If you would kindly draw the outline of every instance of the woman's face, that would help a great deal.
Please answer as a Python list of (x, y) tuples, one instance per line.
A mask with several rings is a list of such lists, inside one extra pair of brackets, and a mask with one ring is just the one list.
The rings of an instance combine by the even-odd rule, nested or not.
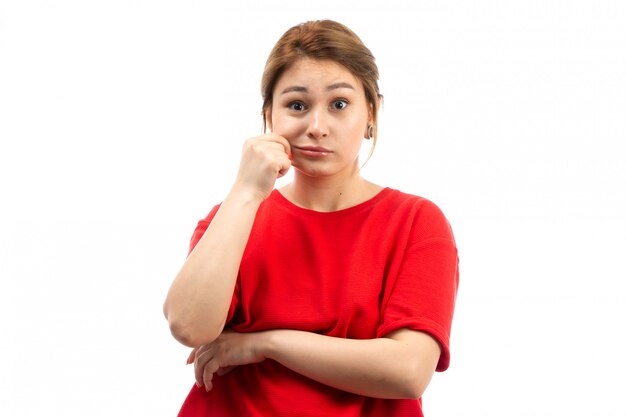
[(279, 79), (274, 89), (271, 113), (266, 115), (272, 131), (286, 138), (291, 146), (293, 166), (300, 172), (310, 176), (321, 177), (343, 174), (350, 175), (357, 166), (360, 147), (371, 120), (370, 106), (366, 100), (362, 84), (351, 72), (341, 65), (333, 61), (303, 58), (291, 66)]

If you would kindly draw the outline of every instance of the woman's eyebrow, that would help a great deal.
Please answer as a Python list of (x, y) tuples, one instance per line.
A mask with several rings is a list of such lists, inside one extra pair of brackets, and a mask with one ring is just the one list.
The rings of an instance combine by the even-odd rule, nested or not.
[(281, 94), (285, 94), (291, 92), (308, 92), (307, 88), (302, 86), (292, 86), (285, 88), (281, 93)]
[[(296, 86), (290, 86), (285, 88), (280, 94), (286, 94), (292, 92), (299, 92), (308, 93), (308, 89), (304, 86), (300, 86), (294, 85)], [(350, 84), (346, 82), (340, 82), (329, 85), (325, 90), (329, 91), (341, 88), (345, 88), (354, 90), (354, 87)]]
[(327, 92), (328, 91), (341, 88), (346, 88), (354, 90), (354, 87), (350, 84), (346, 82), (340, 82), (329, 85), (327, 88)]

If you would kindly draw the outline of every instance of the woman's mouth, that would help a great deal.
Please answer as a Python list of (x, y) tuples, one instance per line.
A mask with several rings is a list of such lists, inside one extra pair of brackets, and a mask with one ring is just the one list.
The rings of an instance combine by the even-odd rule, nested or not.
[(318, 158), (324, 157), (330, 155), (332, 151), (322, 147), (314, 146), (292, 146), (293, 150), (305, 156), (313, 157)]

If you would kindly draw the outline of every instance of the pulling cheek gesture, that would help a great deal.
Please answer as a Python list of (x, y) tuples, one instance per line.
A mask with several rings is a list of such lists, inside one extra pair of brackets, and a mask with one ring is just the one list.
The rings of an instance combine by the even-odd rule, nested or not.
[(249, 139), (244, 144), (240, 166), (234, 189), (250, 193), (259, 198), (264, 199), (268, 197), (274, 187), (276, 179), (281, 177), (286, 174), (291, 165), (291, 150), (289, 142), (282, 136), (274, 133), (264, 135)]
[(291, 166), (291, 148), (289, 142), (282, 136), (272, 133), (246, 140), (244, 145), (238, 174), (233, 186), (214, 217), (209, 227), (195, 246), (177, 275), (169, 290), (163, 307), (163, 311), (173, 336), (184, 345), (191, 347), (197, 347), (215, 342), (223, 331), (243, 254), (259, 206), (272, 192), (277, 178), (284, 176)]

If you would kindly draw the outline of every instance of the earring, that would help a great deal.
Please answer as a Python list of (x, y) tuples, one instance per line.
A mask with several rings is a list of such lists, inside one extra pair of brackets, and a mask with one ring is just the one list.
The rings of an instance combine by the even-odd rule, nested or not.
[(374, 127), (371, 123), (368, 127), (367, 133), (367, 137), (365, 138), (369, 139), (373, 138), (374, 134)]

